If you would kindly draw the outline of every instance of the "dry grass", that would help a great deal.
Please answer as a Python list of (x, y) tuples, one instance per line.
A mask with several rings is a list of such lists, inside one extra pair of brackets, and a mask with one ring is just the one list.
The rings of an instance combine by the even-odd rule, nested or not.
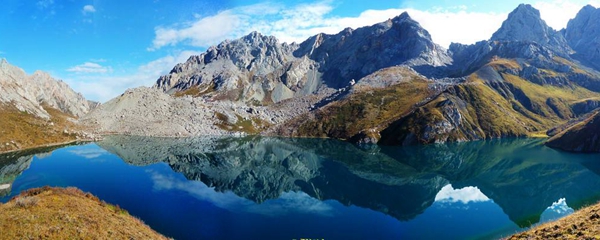
[(583, 209), (579, 210), (573, 214), (559, 220), (534, 227), (525, 232), (516, 234), (507, 239), (600, 239), (600, 203)]
[(371, 130), (378, 131), (386, 127), (391, 123), (404, 116), (414, 109), (417, 105), (424, 101), (434, 93), (428, 87), (428, 82), (420, 78), (414, 77), (409, 81), (404, 82), (382, 89), (363, 89), (358, 93), (356, 93), (341, 101), (333, 103), (319, 110), (312, 116), (301, 116), (295, 119), (291, 125), (297, 125), (297, 131), (292, 135), (304, 137), (329, 137), (341, 139), (348, 139), (362, 131)]
[[(78, 130), (78, 126), (68, 119), (75, 118), (49, 106), (43, 106), (51, 116), (50, 120), (39, 119), (35, 116), (19, 110), (12, 106), (0, 104), (0, 152), (22, 149), (46, 145), (50, 144), (67, 142), (76, 140), (75, 130)], [(64, 133), (65, 128), (69, 130), (68, 133)]]
[(262, 120), (260, 118), (244, 119), (240, 116), (236, 114), (235, 124), (231, 124), (227, 115), (218, 112), (214, 113), (219, 121), (216, 126), (224, 130), (238, 132), (242, 132), (253, 135), (258, 134), (270, 127), (269, 123)]
[(157, 233), (137, 219), (129, 215), (125, 210), (101, 201), (96, 197), (75, 188), (55, 188), (45, 187), (25, 191), (5, 204), (0, 205), (0, 239), (166, 239), (165, 237)]

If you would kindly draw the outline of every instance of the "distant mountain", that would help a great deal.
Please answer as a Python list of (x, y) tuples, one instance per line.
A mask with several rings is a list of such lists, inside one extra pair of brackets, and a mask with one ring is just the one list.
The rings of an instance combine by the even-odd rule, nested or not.
[(316, 35), (299, 44), (280, 43), (276, 38), (255, 32), (236, 40), (226, 41), (198, 56), (193, 56), (186, 62), (178, 65), (167, 75), (159, 78), (154, 87), (171, 94), (186, 94), (196, 96), (207, 96), (217, 99), (256, 102), (263, 104), (276, 103), (286, 99), (314, 94), (321, 88), (339, 88), (348, 86), (351, 80), (357, 80), (380, 69), (401, 64), (422, 69), (421, 74), (428, 75), (435, 74), (431, 69), (451, 64), (451, 59), (443, 48), (433, 42), (429, 33), (406, 13), (397, 17), (372, 26), (355, 29), (348, 28), (335, 35), (321, 34)]
[(16, 149), (72, 140), (76, 138), (75, 130), (79, 128), (76, 124), (75, 119), (84, 115), (90, 110), (90, 104), (81, 94), (74, 91), (65, 83), (51, 77), (48, 73), (37, 71), (29, 76), (21, 69), (10, 64), (3, 58), (0, 62), (0, 151)]

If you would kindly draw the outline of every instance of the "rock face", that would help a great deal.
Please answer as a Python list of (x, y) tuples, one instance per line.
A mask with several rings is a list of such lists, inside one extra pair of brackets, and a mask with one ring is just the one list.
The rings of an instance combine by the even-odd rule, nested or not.
[(560, 32), (556, 31), (551, 28), (541, 19), (539, 11), (528, 4), (520, 4), (514, 11), (509, 14), (508, 19), (504, 21), (500, 29), (494, 33), (490, 40), (493, 41), (521, 41), (532, 42), (551, 48), (559, 53), (567, 55), (570, 51), (570, 48), (565, 39)]
[(600, 70), (600, 10), (590, 5), (588, 5), (581, 9), (575, 18), (570, 20), (564, 33), (566, 39), (570, 45), (576, 52), (575, 57), (584, 61), (588, 64), (599, 70)]
[(348, 28), (336, 35), (318, 34), (299, 44), (282, 44), (275, 38), (254, 32), (240, 39), (224, 42), (208, 50), (199, 56), (193, 56), (184, 63), (177, 65), (168, 75), (160, 77), (154, 87), (169, 93), (189, 94), (198, 96), (205, 95), (213, 98), (262, 104), (277, 103), (289, 98), (306, 96), (315, 93), (322, 88), (339, 88), (348, 86), (351, 80), (357, 80), (382, 68), (403, 64), (421, 69), (421, 73), (428, 75), (434, 74), (432, 69), (449, 65), (452, 61), (443, 48), (433, 42), (429, 33), (405, 13), (395, 18), (372, 26), (355, 29)]
[(28, 75), (21, 69), (11, 65), (3, 58), (0, 62), (0, 103), (11, 104), (21, 111), (27, 112), (41, 118), (50, 119), (50, 114), (44, 109), (43, 105), (58, 109), (68, 114), (78, 117), (82, 116), (90, 110), (89, 102), (79, 93), (74, 92), (66, 83), (55, 79), (45, 72), (37, 71), (32, 75)]

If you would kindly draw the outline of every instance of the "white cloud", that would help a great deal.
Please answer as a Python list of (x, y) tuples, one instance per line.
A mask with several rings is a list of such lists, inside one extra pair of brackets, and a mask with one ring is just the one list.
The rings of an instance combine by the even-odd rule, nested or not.
[[(104, 102), (121, 94), (127, 89), (142, 86), (152, 86), (160, 76), (166, 74), (178, 63), (184, 62), (192, 55), (197, 55), (201, 52), (193, 51), (181, 51), (174, 54), (163, 57), (139, 66), (133, 73), (116, 75), (112, 69), (106, 74), (102, 72), (89, 72), (86, 74), (81, 74), (74, 78), (66, 78), (64, 79), (74, 90), (83, 94), (87, 99)], [(98, 65), (96, 62), (91, 64)]]
[(43, 9), (47, 8), (54, 4), (54, 0), (41, 0), (36, 3), (36, 4), (38, 8)]
[(96, 12), (96, 10), (94, 6), (92, 5), (86, 5), (82, 8), (84, 9), (82, 10), (84, 14), (88, 13), (92, 13)]
[[(374, 24), (397, 16), (406, 11), (426, 29), (431, 33), (433, 41), (447, 48), (451, 42), (470, 44), (483, 40), (489, 39), (507, 17), (508, 13), (476, 12), (470, 11), (466, 5), (448, 8), (437, 8), (425, 11), (408, 8), (397, 8), (381, 10), (365, 10), (357, 17), (340, 17), (331, 15), (333, 7), (330, 1), (290, 6), (285, 6), (280, 4), (266, 3), (239, 7), (226, 10), (211, 16), (198, 17), (191, 21), (170, 26), (160, 26), (155, 29), (156, 36), (149, 50), (154, 50), (167, 46), (174, 46), (180, 44), (185, 44), (198, 47), (206, 47), (217, 44), (226, 39), (235, 39), (247, 34), (252, 31), (258, 31), (267, 35), (273, 35), (285, 42), (300, 42), (311, 36), (322, 32), (330, 34), (336, 33), (347, 27), (357, 28)], [(532, 5), (541, 11), (542, 16), (550, 26), (556, 29), (560, 29), (566, 26), (568, 20), (574, 17), (578, 10), (582, 8), (584, 4), (579, 4), (564, 0), (540, 1)], [(600, 1), (594, 0), (589, 2), (593, 4)]]
[(557, 30), (565, 28), (569, 20), (575, 17), (579, 10), (581, 10), (582, 6), (581, 4), (578, 4), (571, 1), (559, 0), (549, 2), (537, 2), (531, 5), (536, 9), (540, 10), (541, 17), (545, 20), (548, 25)]
[(452, 185), (448, 184), (441, 189), (436, 196), (435, 199), (436, 202), (446, 202), (455, 203), (460, 202), (464, 204), (471, 202), (483, 202), (491, 200), (486, 196), (476, 187), (467, 187), (460, 189), (453, 189)]
[(112, 72), (112, 68), (103, 66), (97, 63), (91, 62), (86, 62), (84, 63), (67, 69), (68, 72), (79, 73), (77, 74), (92, 73), (107, 73)]

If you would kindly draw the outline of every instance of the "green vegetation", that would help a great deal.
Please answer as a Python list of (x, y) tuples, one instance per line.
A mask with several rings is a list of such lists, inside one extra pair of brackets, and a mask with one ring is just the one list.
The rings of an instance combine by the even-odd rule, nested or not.
[(155, 232), (138, 219), (131, 216), (124, 210), (119, 207), (101, 201), (96, 197), (75, 188), (58, 188), (44, 187), (25, 191), (5, 204), (0, 204), (0, 227), (2, 234), (0, 238), (7, 239), (71, 239), (75, 238), (90, 239), (166, 239), (165, 237)]
[(572, 111), (570, 105), (582, 99), (594, 98), (600, 96), (599, 94), (578, 86), (577, 85), (560, 87), (549, 85), (540, 85), (532, 83), (521, 78), (520, 77), (508, 74), (502, 74), (503, 78), (516, 89), (521, 90), (530, 101), (531, 105), (528, 109), (533, 112), (544, 117), (554, 120), (570, 118), (574, 116)]

